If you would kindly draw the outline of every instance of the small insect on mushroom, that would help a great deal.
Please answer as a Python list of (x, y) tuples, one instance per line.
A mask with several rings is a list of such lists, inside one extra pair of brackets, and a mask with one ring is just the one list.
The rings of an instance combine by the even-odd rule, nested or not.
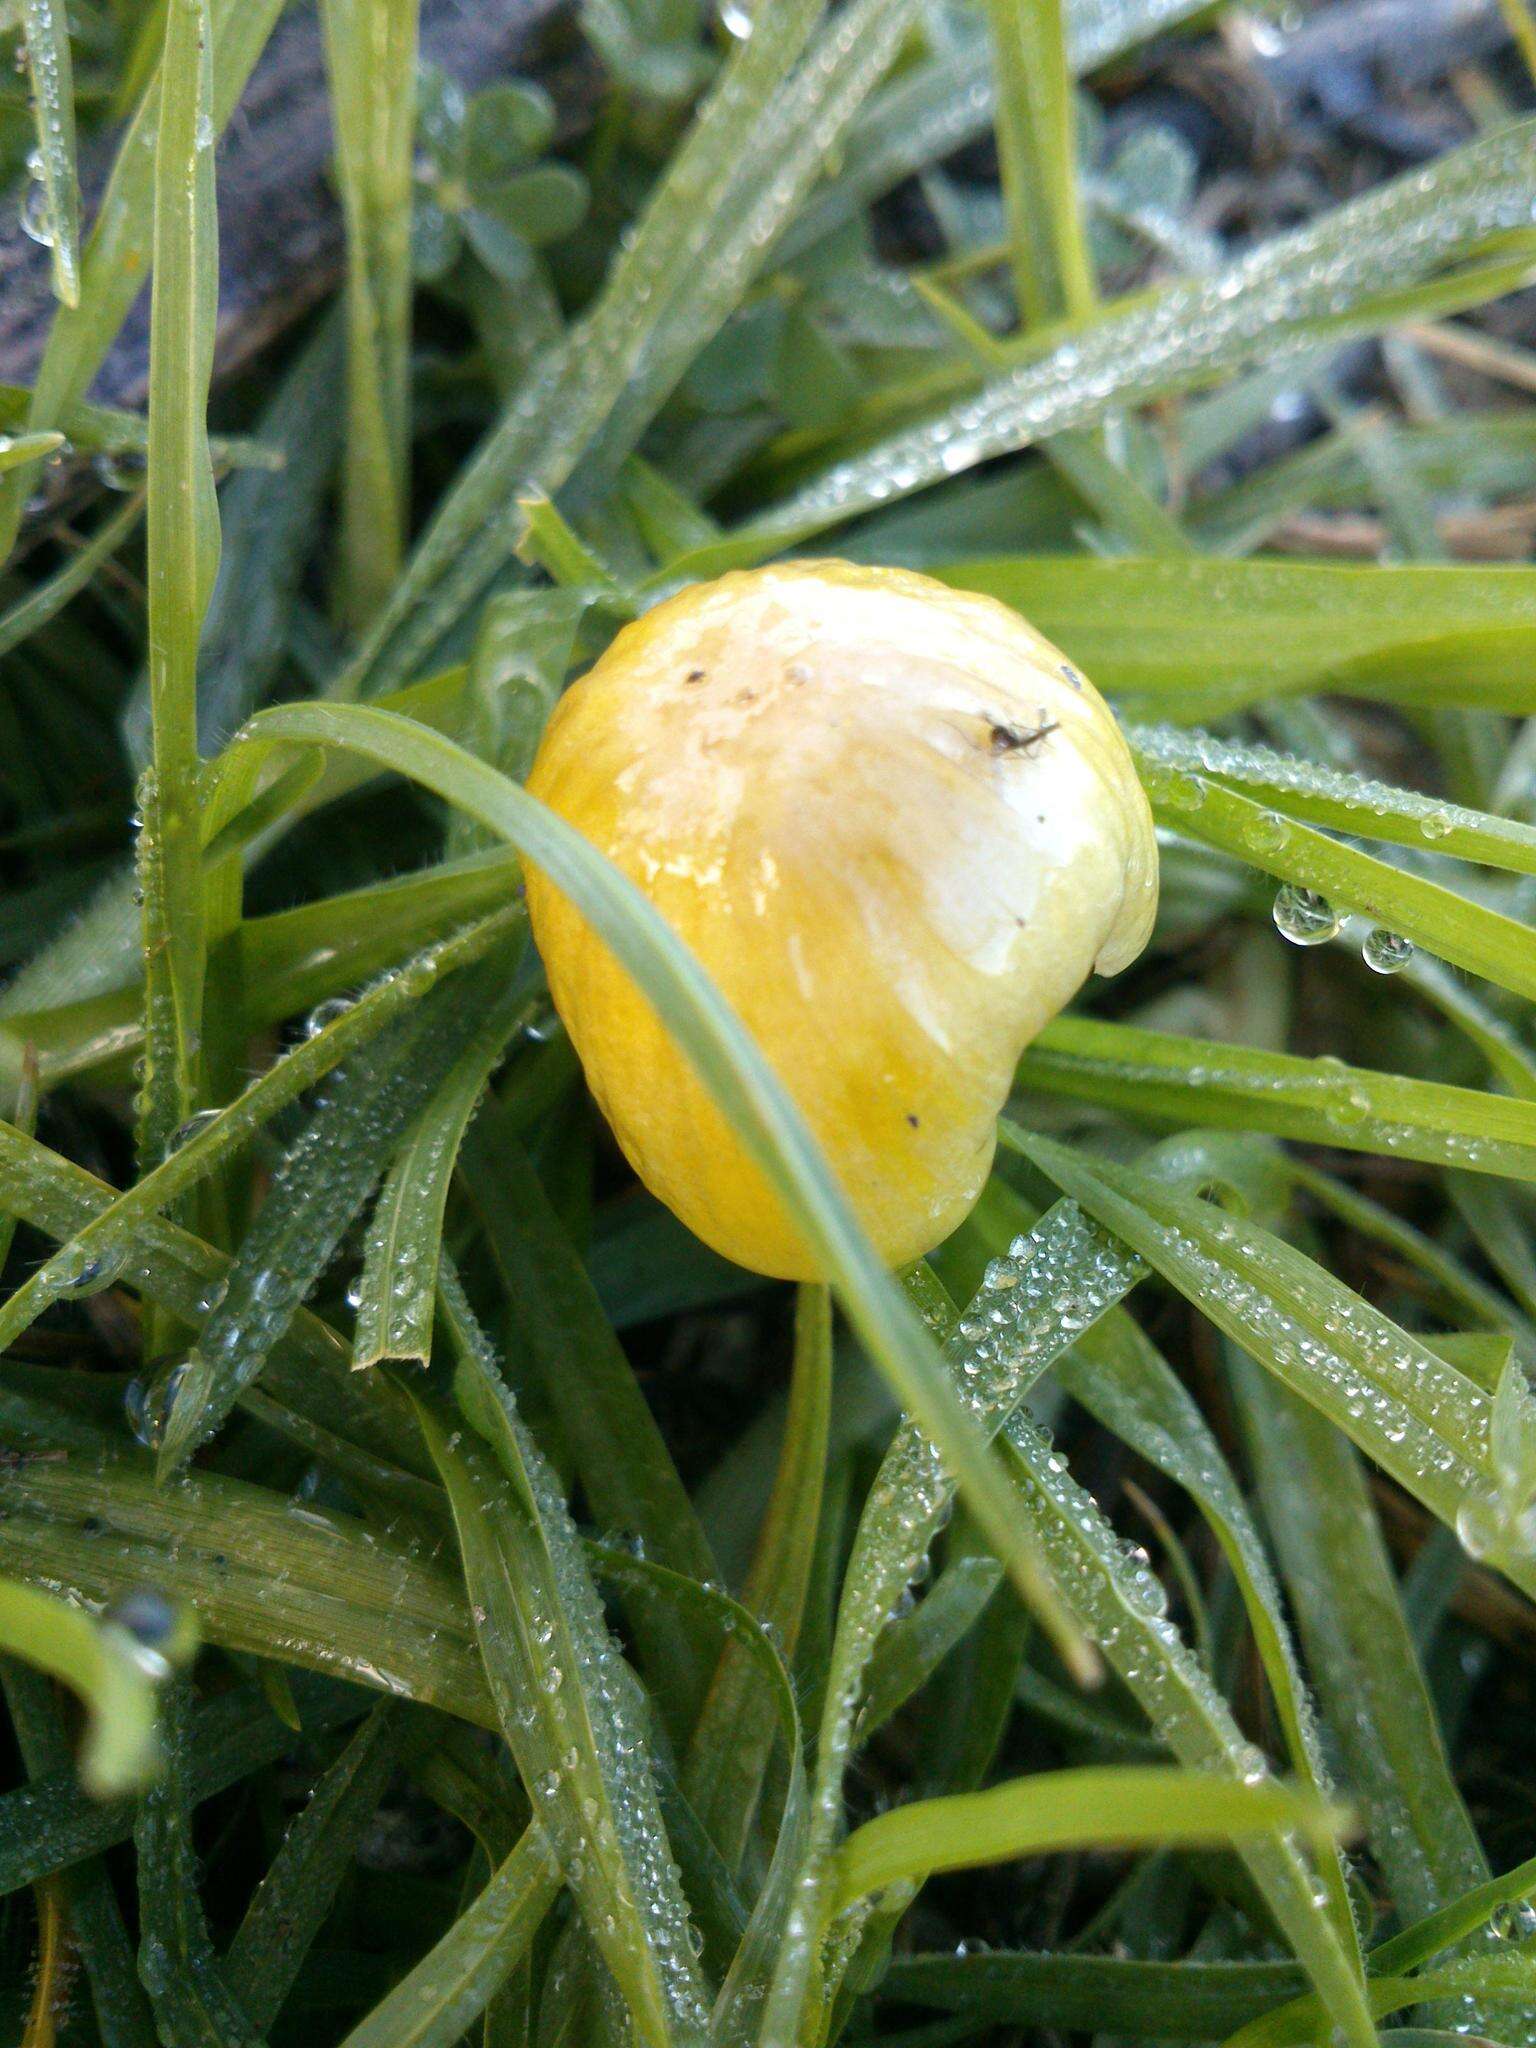
[(1001, 755), (1017, 751), (1030, 753), (1051, 734), (1060, 730), (1059, 722), (1050, 718), (1043, 707), (1039, 711), (1036, 724), (1026, 729), (1016, 725), (1001, 723), (991, 723), (989, 735), (991, 752)]
[[(922, 1255), (963, 1221), (990, 1172), (996, 1125), (1021, 1050), (1094, 972), (1115, 973), (1142, 951), (1156, 910), (1157, 854), (1150, 811), (1120, 729), (1092, 685), (1014, 611), (910, 572), (823, 561), (786, 564), (691, 587), (628, 626), (555, 710), (527, 785), (637, 883), (715, 981), (799, 1107), (879, 1252), (894, 1266)], [(644, 997), (565, 897), (534, 869), (526, 893), (550, 988), (593, 1092), (640, 1177), (700, 1237), (740, 1265), (784, 1278), (821, 1278), (815, 1256)]]

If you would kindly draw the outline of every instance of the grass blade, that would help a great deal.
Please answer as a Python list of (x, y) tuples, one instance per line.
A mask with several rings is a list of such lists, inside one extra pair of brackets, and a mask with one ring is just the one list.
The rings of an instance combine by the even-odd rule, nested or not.
[(155, 1485), (138, 1460), (75, 1461), (69, 1468), (36, 1462), (6, 1487), (13, 1515), (0, 1526), (0, 1556), (9, 1572), (34, 1582), (50, 1570), (80, 1599), (110, 1602), (149, 1584), (195, 1609), (206, 1640), (437, 1707), (484, 1728), (496, 1725), (461, 1581), (424, 1559), (418, 1534), (367, 1528), (353, 1516), (322, 1513), (262, 1487), (217, 1477)]
[(459, 1360), (455, 1389), (477, 1441), (453, 1446), (437, 1417), (416, 1402), (417, 1417), (450, 1495), (487, 1676), (518, 1768), (596, 1945), (622, 1992), (640, 2039), (660, 2047), (701, 2037), (707, 2014), (687, 1932), (687, 1911), (671, 1865), (641, 1728), (568, 1514), (541, 1455), (520, 1420), (446, 1265), (441, 1298)]
[[(121, 145), (82, 256), (80, 304), (63, 308), (55, 318), (35, 378), (25, 421), (31, 427), (62, 426), (82, 400), (141, 290), (152, 260), (158, 129), (162, 114), (159, 73), (151, 79)], [(210, 147), (229, 119), (282, 6), (282, 0), (216, 0), (211, 11), (213, 70)], [(31, 483), (29, 471), (20, 470), (0, 481), (0, 557), (10, 552)]]
[[(785, 257), (797, 257), (909, 177), (984, 136), (996, 118), (996, 85), (981, 36), (951, 27), (948, 44), (922, 60), (903, 67), (851, 124), (838, 166), (814, 192), (784, 240)], [(1100, 66), (1200, 11), (1203, 0), (1075, 0), (1066, 10), (1068, 57), (1078, 75)]]
[(997, 2024), (1053, 2026), (1065, 2029), (1102, 2028), (1157, 2039), (1217, 2040), (1291, 1997), (1300, 1973), (1290, 1964), (1193, 1960), (1166, 1962), (1096, 1955), (1003, 1952), (962, 1956), (920, 1953), (896, 1959), (884, 1983), (894, 2000), (974, 2015)]
[(1027, 614), (1051, 639), (1069, 648), (1102, 689), (1139, 703), (1144, 716), (1211, 719), (1284, 695), (1323, 689), (1409, 706), (1462, 704), (1517, 712), (1536, 709), (1530, 661), (1536, 642), (1536, 578), (1526, 567), (1355, 567), (1275, 561), (1231, 562), (1206, 559), (1179, 562), (1014, 556), (934, 565), (945, 580), (995, 596)]
[[(101, 2048), (156, 2048), (157, 2039), (112, 1881), (102, 1860), (93, 1856), (54, 1876), (72, 1938), (86, 1966)], [(19, 1796), (45, 1794), (50, 1781), (76, 1789), (77, 1773), (55, 1695), (47, 1679), (18, 1662), (0, 1662), (0, 1683), (30, 1783)], [(100, 1813), (102, 1803), (92, 1800), (89, 1809)], [(0, 1822), (0, 1839), (12, 1833)], [(124, 1801), (118, 1811), (131, 1812)]]
[(159, 1763), (156, 1715), (157, 1682), (171, 1667), (158, 1653), (151, 1659), (129, 1629), (113, 1621), (99, 1622), (62, 1601), (22, 1585), (0, 1579), (0, 1649), (65, 1683), (86, 1707), (88, 1720), (80, 1761), (81, 1782), (95, 1797), (110, 1798), (140, 1788), (153, 1778)]
[(820, 0), (787, 0), (771, 8), (728, 62), (657, 187), (593, 310), (531, 375), (510, 411), (449, 494), (341, 686), (344, 695), (374, 695), (418, 669), (445, 628), (471, 606), (520, 545), (527, 522), (519, 501), (537, 493), (555, 496), (588, 450), (601, 454), (583, 470), (583, 488), (622, 462), (693, 357), (739, 302), (858, 106), (889, 64), (913, 14), (912, 0), (858, 0), (835, 17), (795, 78), (789, 76), (821, 14)]
[(79, 193), (75, 159), (75, 125), (73, 71), (68, 22), (62, 0), (23, 0), (22, 25), (37, 141), (33, 171), (38, 180), (42, 205), (33, 231), (50, 246), (54, 294), (70, 308), (79, 304)]
[(1403, 1917), (1417, 1920), (1487, 1880), (1488, 1866), (1449, 1770), (1428, 1690), (1401, 1608), (1396, 1581), (1354, 1451), (1324, 1419), (1242, 1360), (1234, 1379), (1254, 1449), (1265, 1510), (1330, 1725), (1376, 1856)]
[[(72, 1755), (60, 1727), (54, 1748), (37, 1751), (42, 1767), (29, 1785), (0, 1797), (0, 1894), (8, 1893), (86, 1860), (132, 1835), (135, 1808), (131, 1801), (99, 1802), (82, 1791)], [(252, 1688), (237, 1688), (194, 1713), (194, 1756), (190, 1794), (195, 1804), (222, 1791), (293, 1749), (293, 1731), (275, 1718), (268, 1702)], [(311, 1735), (359, 1717), (361, 1695), (352, 1689), (301, 1678), (304, 1726)], [(11, 1674), (26, 1680), (30, 1675), (17, 1666)]]
[(347, 2036), (342, 2048), (449, 2048), (461, 2041), (529, 1948), (560, 1889), (560, 1873), (540, 1829), (535, 1825), (526, 1832), (479, 1896), (413, 1970)]
[(1349, 846), (1213, 781), (1143, 770), (1156, 819), (1206, 844), (1221, 849), (1283, 881), (1301, 886), (1427, 948), (1441, 958), (1530, 999), (1536, 996), (1536, 934), (1527, 926), (1462, 895)]
[[(1460, 1512), (1499, 1488), (1491, 1441), (1492, 1401), (1480, 1387), (1281, 1239), (1124, 1167), (1086, 1159), (1038, 1136), (1014, 1133), (1013, 1143), (1192, 1300), (1208, 1318), (1303, 1398), (1319, 1409), (1448, 1526), (1456, 1527)], [(1536, 1577), (1515, 1529), (1501, 1529), (1488, 1539), (1497, 1562), (1518, 1584)]]
[[(1280, 1595), (1262, 1539), (1211, 1428), (1167, 1362), (1128, 1316), (1113, 1311), (1058, 1368), (1059, 1381), (1125, 1442), (1189, 1493), (1208, 1523), (1237, 1584), (1295, 1772), (1322, 1799), (1332, 1788), (1312, 1702), (1300, 1669)], [(1353, 1911), (1341, 1860), (1322, 1858), (1321, 1875), (1331, 1895), (1329, 1910), (1341, 1945), (1347, 1954), (1355, 1947)]]
[(230, 1992), (258, 2034), (265, 2034), (278, 2014), (348, 1872), (362, 1832), (374, 1816), (387, 1783), (412, 1741), (422, 1740), (422, 1730), (408, 1725), (396, 1705), (386, 1702), (376, 1706), (314, 1788), (306, 1805), (292, 1822), (224, 1957), (224, 1973)]
[(1532, 193), (1529, 136), (1516, 128), (1442, 156), (1429, 170), (1373, 191), (1321, 220), (1271, 240), (1214, 277), (1165, 288), (1146, 303), (1131, 302), (1078, 331), (1038, 360), (1025, 362), (922, 422), (829, 469), (743, 528), (740, 538), (757, 558), (987, 460), (1255, 359), (1313, 344), (1324, 334), (1368, 331), (1401, 315), (1404, 285), (1472, 257), (1501, 237), (1528, 231)]
[(126, 1265), (135, 1231), (151, 1217), (161, 1214), (238, 1152), (267, 1123), (413, 1006), (446, 974), (473, 961), (520, 930), (524, 913), (515, 904), (408, 962), (284, 1054), (226, 1108), (200, 1118), (162, 1162), (66, 1242), (0, 1306), (0, 1351), (4, 1351), (55, 1301), (83, 1287), (106, 1286)]
[(255, 2033), (228, 1991), (209, 1933), (198, 1889), (198, 1867), (191, 1837), (188, 1746), (191, 1726), (191, 1682), (182, 1680), (169, 1690), (165, 1719), (165, 1766), (157, 1783), (142, 1800), (133, 1836), (138, 1855), (139, 1969), (162, 2039), (179, 2048), (247, 2048)]
[(1097, 300), (1077, 186), (1075, 118), (1062, 0), (987, 0), (997, 107), (995, 119), (1004, 198), (1009, 227), (1015, 294), (1023, 322), (1032, 327), (1062, 319), (1085, 319)]
[(336, 168), (347, 232), (348, 426), (344, 439), (341, 599), (348, 622), (360, 627), (382, 606), (397, 576), (404, 549), (408, 485), (412, 195), (418, 0), (323, 0), (322, 11), (334, 119)]
[[(1091, 1497), (1075, 1484), (1061, 1459), (1022, 1415), (1007, 1426), (1022, 1504), (1058, 1564), (1078, 1611), (1162, 1739), (1186, 1767), (1240, 1782), (1262, 1782), (1269, 1772), (1265, 1758), (1243, 1735), (1228, 1705), (1166, 1617), (1166, 1597), (1136, 1552), (1128, 1556)], [(1357, 1939), (1351, 1915), (1338, 1909), (1339, 1882), (1318, 1891), (1315, 1877), (1294, 1838), (1248, 1844), (1242, 1853), (1268, 1907), (1327, 2004), (1332, 2020), (1353, 2040), (1369, 2042)], [(1320, 1861), (1340, 1871), (1337, 1855), (1314, 1843)]]
[(1202, 732), (1184, 733), (1169, 727), (1141, 727), (1128, 734), (1139, 762), (1153, 771), (1215, 779), (1291, 817), (1351, 833), (1526, 874), (1536, 873), (1536, 828), (1269, 749), (1237, 744)]
[[(501, 1104), (491, 1100), (467, 1138), (462, 1173), (471, 1200), (486, 1230), (489, 1249), (524, 1344), (573, 1454), (586, 1498), (601, 1528), (637, 1540), (649, 1560), (686, 1578), (710, 1582), (717, 1574), (711, 1550), (655, 1419), (593, 1290), (590, 1280)], [(670, 1603), (647, 1613), (636, 1644), (644, 1668), (668, 1698), (668, 1723), (679, 1745), (687, 1742), (702, 1702), (715, 1652), (712, 1629), (702, 1637), (685, 1612)]]
[[(794, 1361), (780, 1460), (744, 1591), (744, 1603), (774, 1634), (786, 1659), (793, 1659), (798, 1640), (819, 1524), (831, 1410), (832, 1340), (830, 1301), (824, 1288), (802, 1285), (797, 1296)], [(732, 1639), (723, 1648), (689, 1753), (682, 1783), (699, 1817), (732, 1870), (740, 1865), (775, 1735), (775, 1706), (746, 1648)]]
[(72, 599), (90, 584), (102, 566), (131, 535), (144, 511), (143, 496), (134, 496), (103, 522), (69, 562), (51, 578), (39, 584), (0, 617), (0, 658), (8, 654), (59, 614)]
[(1270, 1134), (1306, 1143), (1390, 1155), (1524, 1181), (1536, 1176), (1536, 1106), (1501, 1095), (1249, 1046), (1219, 1043), (1078, 1016), (1057, 1018), (1027, 1051), (1018, 1070), (1021, 1084), (1041, 1094), (1110, 1105), (1137, 1119), (1186, 1127), (1194, 1123)]
[(878, 1816), (857, 1829), (836, 1853), (837, 1905), (841, 1910), (880, 1888), (937, 1872), (1094, 1843), (1134, 1846), (1162, 1843), (1201, 1845), (1298, 1834), (1317, 1842), (1331, 1841), (1344, 1816), (1278, 1783), (1248, 1785), (1167, 1767), (1123, 1767), (1044, 1773), (972, 1794), (918, 1802)]
[(522, 1016), (502, 1016), (467, 1045), (407, 1133), (386, 1174), (369, 1224), (354, 1341), (354, 1367), (362, 1368), (389, 1358), (425, 1362), (430, 1357), (438, 1268), (449, 1187), (462, 1140), (492, 1073), (505, 1053), (507, 1040), (532, 1011), (535, 997), (525, 997)]
[(240, 1393), (258, 1374), (384, 1170), (391, 1147), (466, 1047), (473, 1045), (484, 1059), (504, 1042), (525, 999), (509, 982), (507, 964), (492, 957), (359, 1051), (348, 1074), (317, 1109), (277, 1175), (274, 1193), (257, 1217), (177, 1379), (158, 1449), (157, 1470), (162, 1477), (178, 1469), (229, 1413)]
[[(147, 1040), (148, 1060), (141, 1115), (141, 1157), (157, 1161), (172, 1131), (198, 1108), (205, 966), (196, 715), (196, 663), (202, 623), (218, 566), (218, 513), (205, 426), (217, 305), (217, 234), (212, 147), (212, 29), (205, 0), (168, 0), (155, 175), (147, 535), (152, 774), (145, 784), (141, 869), (144, 876)], [(163, 1033), (151, 1022), (160, 1014), (166, 1019)]]
[[(334, 1331), (306, 1311), (298, 1313), (266, 1367), (266, 1390), (310, 1421), (380, 1460), (392, 1461), (399, 1448), (399, 1427), (365, 1377), (350, 1374), (348, 1349)], [(11, 1126), (0, 1121), (0, 1199), (6, 1208), (51, 1236), (64, 1240), (78, 1234), (117, 1200), (115, 1190)], [(196, 1325), (205, 1317), (232, 1264), (228, 1256), (166, 1220), (153, 1217), (136, 1228), (121, 1279), (184, 1322)]]

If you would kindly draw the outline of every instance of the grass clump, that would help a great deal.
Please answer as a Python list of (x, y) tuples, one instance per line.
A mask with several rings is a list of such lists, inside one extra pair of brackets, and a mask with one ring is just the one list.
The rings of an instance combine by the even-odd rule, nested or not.
[[(668, 2048), (1104, 2038), (1259, 2044), (1536, 2037), (1536, 1825), (1525, 1760), (1536, 1587), (1536, 1040), (1533, 372), (1536, 184), (1525, 12), (1512, 0), (1472, 38), (1421, 23), (1411, 93), (1330, 74), (1349, 0), (1285, 17), (1171, 0), (768, 0), (727, 10), (595, 0), (462, 84), (434, 3), (27, 5), (0, 129), (56, 304), (0, 399), (0, 832), (0, 1234), (0, 1672), (8, 1712), (1, 2009), (26, 2047), (622, 2043)], [(770, 1064), (646, 900), (521, 786), (555, 697), (658, 593), (804, 546), (923, 570), (1021, 609), (1115, 700), (1160, 828), (1165, 900), (1151, 952), (1051, 1025), (1024, 1056), (986, 1193), (956, 1236), (899, 1281), (883, 1271)], [(548, 1002), (520, 897), (525, 858), (568, 890), (653, 1002), (832, 1276), (792, 1297), (708, 1253), (623, 1171)], [(321, 305), (307, 256), (247, 305), (218, 262), (243, 229), (216, 201), (248, 78), (279, 58), (332, 110), (339, 283)]]

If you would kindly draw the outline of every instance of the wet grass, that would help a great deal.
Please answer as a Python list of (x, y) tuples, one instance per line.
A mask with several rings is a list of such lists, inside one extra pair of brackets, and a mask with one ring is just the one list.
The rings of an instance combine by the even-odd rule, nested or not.
[[(607, 2044), (674, 2048), (1104, 2038), (1242, 2043), (1536, 2038), (1536, 1814), (1526, 1761), (1536, 1584), (1535, 941), (1536, 527), (1536, 146), (1524, 0), (1447, 20), (1338, 1), (1290, 19), (1175, 0), (763, 2), (752, 12), (591, 0), (520, 78), (465, 91), (417, 63), (410, 0), (324, 0), (320, 33), (349, 269), (331, 303), (265, 306), (238, 379), (217, 371), (219, 141), (281, 10), (268, 0), (26, 1), (0, 136), (57, 310), (28, 381), (1, 394), (0, 1223), (0, 1670), (11, 1729), (0, 1809), (0, 2011), (27, 2048)], [(1163, 910), (1144, 961), (1084, 994), (1024, 1055), (992, 1178), (971, 1220), (912, 1274), (885, 1274), (772, 1068), (645, 900), (520, 786), (551, 704), (627, 619), (677, 584), (802, 546), (917, 567), (1017, 606), (1081, 663), (1122, 712), (1163, 840)], [(775, 1288), (708, 1253), (627, 1176), (548, 1003), (518, 887), (524, 858), (566, 887), (649, 995), (825, 1260), (828, 1288)], [(90, 403), (128, 349), (150, 270), (146, 412)]]

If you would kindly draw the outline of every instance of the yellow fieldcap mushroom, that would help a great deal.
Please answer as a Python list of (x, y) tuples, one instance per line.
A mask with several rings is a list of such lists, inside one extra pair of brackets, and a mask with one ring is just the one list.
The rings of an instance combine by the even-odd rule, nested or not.
[[(1000, 1111), (1021, 1051), (1095, 970), (1113, 974), (1145, 947), (1157, 904), (1157, 855), (1151, 815), (1124, 739), (1103, 699), (1062, 654), (1003, 604), (906, 571), (815, 560), (731, 575), (684, 591), (629, 625), (555, 709), (527, 786), (635, 881), (716, 982), (807, 1119), (877, 1250), (894, 1267), (927, 1252), (964, 1220), (988, 1177)], [(814, 1254), (639, 990), (565, 897), (531, 869), (528, 905), (551, 991), (598, 1101), (641, 1180), (703, 1240), (740, 1265), (782, 1278), (821, 1278)]]

